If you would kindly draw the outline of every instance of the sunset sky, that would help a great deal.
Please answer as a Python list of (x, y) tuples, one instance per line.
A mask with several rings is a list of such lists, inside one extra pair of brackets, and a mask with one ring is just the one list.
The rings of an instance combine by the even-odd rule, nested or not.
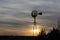
[[(46, 26), (47, 32), (48, 30), (52, 29), (51, 27), (53, 27), (52, 25), (54, 25), (57, 26), (57, 20), (60, 19), (59, 17), (60, 17), (60, 0), (0, 0), (0, 35), (14, 35), (14, 36), (17, 35), (17, 36), (31, 36), (32, 35), (32, 24), (33, 24), (33, 18), (31, 17), (31, 12), (32, 12), (32, 10), (37, 10), (38, 12), (42, 12), (44, 14), (39, 16), (39, 15), (37, 16), (37, 26), (40, 27), (39, 29), (44, 28), (42, 25), (43, 24), (44, 26)], [(45, 25), (44, 24), (45, 24)], [(48, 29), (47, 28), (48, 28)], [(50, 28), (50, 29), (49, 28)]]

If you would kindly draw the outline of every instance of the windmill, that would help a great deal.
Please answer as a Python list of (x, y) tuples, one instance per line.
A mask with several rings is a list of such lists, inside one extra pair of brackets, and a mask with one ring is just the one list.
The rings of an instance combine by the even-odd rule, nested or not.
[[(33, 10), (31, 14), (31, 16), (32, 16), (34, 20), (33, 24), (34, 26), (33, 25), (33, 30), (35, 29), (37, 29), (36, 23), (36, 19), (37, 15), (42, 15), (42, 12), (37, 13), (39, 12), (37, 10)], [(33, 31), (33, 35), (34, 35), (34, 31)]]

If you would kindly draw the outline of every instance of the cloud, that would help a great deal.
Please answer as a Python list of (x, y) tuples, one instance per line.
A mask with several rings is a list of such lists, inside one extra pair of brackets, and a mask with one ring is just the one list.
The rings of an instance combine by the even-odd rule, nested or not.
[[(60, 15), (59, 13), (60, 13), (59, 9), (60, 10), (60, 5), (59, 5), (60, 3), (59, 3), (60, 1), (59, 0), (57, 1), (56, 0), (0, 0), (1, 4), (0, 4), (1, 6), (0, 6), (0, 14), (4, 16), (4, 19), (7, 18), (9, 19), (9, 18), (12, 19), (13, 18), (13, 19), (16, 18), (17, 19), (21, 18), (21, 19), (25, 19), (26, 18), (27, 19), (31, 18), (30, 14), (32, 10), (33, 10), (35, 9), (39, 11), (42, 11), (43, 12), (43, 15), (40, 17), (41, 19), (53, 19), (55, 17), (55, 20), (57, 16), (59, 18)], [(6, 16), (4, 16), (5, 14)], [(59, 16), (56, 15), (59, 15)], [(59, 1), (59, 2), (58, 1)], [(8, 17), (7, 16), (8, 16)], [(28, 21), (28, 20), (27, 21)], [(31, 21), (31, 20), (30, 21)]]
[[(32, 17), (31, 17), (30, 13), (31, 14), (31, 11), (34, 10), (35, 8), (36, 10), (41, 11), (43, 12), (43, 15), (39, 17), (38, 19), (44, 20), (44, 19), (47, 19), (48, 20), (49, 19), (53, 20), (53, 19), (58, 19), (60, 15), (59, 13), (60, 13), (59, 9), (60, 10), (60, 5), (59, 5), (60, 3), (59, 3), (60, 1), (58, 0), (58, 1), (55, 0), (0, 0), (1, 4), (0, 4), (1, 6), (0, 6), (0, 18), (2, 20), (3, 18), (4, 20), (10, 19), (13, 20), (14, 19), (14, 20), (18, 20), (19, 21), (19, 20), (28, 21), (29, 20), (30, 22), (33, 21), (31, 20)], [(24, 19), (26, 19), (24, 20)], [(59, 1), (59, 2), (58, 1)], [(2, 15), (2, 16), (1, 15)], [(58, 15), (58, 16), (57, 16)]]

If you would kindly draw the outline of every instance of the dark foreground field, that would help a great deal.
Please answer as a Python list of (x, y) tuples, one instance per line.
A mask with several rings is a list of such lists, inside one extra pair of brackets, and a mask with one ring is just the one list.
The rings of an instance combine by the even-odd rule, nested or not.
[(58, 30), (54, 29), (52, 30), (54, 31), (50, 31), (52, 32), (47, 35), (46, 35), (42, 32), (41, 31), (41, 35), (40, 33), (37, 37), (31, 36), (0, 36), (0, 40), (60, 40), (60, 32)]
[(37, 40), (38, 38), (37, 37), (25, 36), (0, 36), (0, 40), (6, 40), (4, 39), (9, 40)]
[(25, 36), (0, 36), (0, 40), (60, 40), (60, 37), (49, 37), (43, 36), (37, 37), (33, 37), (29, 36), (31, 37)]

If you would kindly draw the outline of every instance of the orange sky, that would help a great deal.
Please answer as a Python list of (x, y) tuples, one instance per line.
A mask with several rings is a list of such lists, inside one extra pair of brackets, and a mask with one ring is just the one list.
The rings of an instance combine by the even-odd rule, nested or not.
[[(30, 28), (23, 28), (17, 27), (19, 28), (7, 27), (1, 27), (0, 30), (0, 35), (8, 35), (21, 36), (33, 36), (32, 26), (30, 24)], [(42, 28), (40, 25), (40, 28), (38, 24), (37, 28), (39, 31), (37, 32), (35, 32), (34, 36), (35, 34), (35, 36), (39, 34), (39, 32), (41, 32)], [(49, 31), (51, 31), (47, 29), (47, 33)]]

